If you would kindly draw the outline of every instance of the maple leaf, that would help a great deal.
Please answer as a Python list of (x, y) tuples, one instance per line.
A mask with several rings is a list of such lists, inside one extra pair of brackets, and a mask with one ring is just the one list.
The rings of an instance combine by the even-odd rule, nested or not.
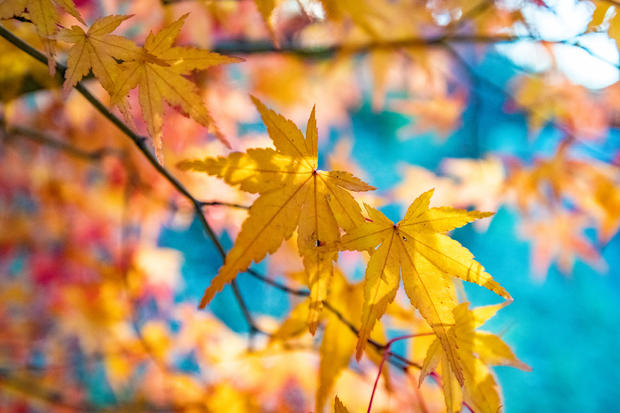
[(360, 359), (370, 332), (375, 323), (385, 312), (388, 304), (394, 300), (399, 284), (401, 270), (405, 290), (412, 303), (433, 329), (446, 353), (458, 381), (462, 383), (463, 377), (456, 353), (456, 343), (453, 335), (449, 334), (449, 326), (454, 324), (452, 310), (456, 305), (456, 295), (448, 275), (481, 285), (511, 301), (509, 293), (495, 281), (473, 257), (467, 249), (443, 233), (478, 219), (489, 217), (493, 213), (453, 209), (449, 207), (428, 208), (433, 189), (419, 196), (410, 206), (403, 220), (395, 224), (376, 209), (366, 205), (370, 220), (348, 231), (339, 245), (342, 250), (368, 250), (372, 252), (366, 271), (364, 289), (365, 300), (356, 356)]
[(200, 304), (201, 309), (239, 272), (247, 269), (252, 261), (257, 262), (263, 259), (267, 253), (274, 253), (283, 241), (291, 237), (294, 230), (298, 229), (298, 249), (302, 257), (309, 285), (311, 305), (308, 322), (311, 332), (315, 331), (323, 301), (327, 294), (327, 285), (333, 272), (333, 264), (338, 252), (324, 247), (339, 240), (340, 228), (350, 230), (363, 221), (360, 208), (348, 191), (366, 191), (375, 189), (347, 172), (318, 170), (318, 135), (314, 108), (309, 118), (305, 138), (293, 122), (268, 109), (257, 99), (252, 97), (276, 149), (260, 148), (249, 149), (246, 153), (235, 152), (226, 157), (181, 162), (178, 167), (200, 171), (220, 177), (231, 185), (238, 185), (243, 191), (261, 194), (253, 204), (232, 249), (228, 252), (224, 264), (205, 292)]
[(450, 367), (447, 354), (440, 344), (439, 340), (435, 340), (430, 346), (426, 356), (420, 376), (420, 384), (428, 374), (439, 365), (439, 371), (442, 381), (446, 405), (448, 413), (460, 412), (463, 399), (475, 412), (490, 413), (495, 413), (501, 410), (501, 400), (495, 379), (489, 367), (495, 365), (503, 365), (512, 366), (525, 371), (532, 371), (528, 365), (518, 360), (507, 344), (496, 335), (487, 332), (474, 331), (497, 313), (506, 303), (481, 307), (472, 310), (468, 310), (469, 303), (462, 303), (453, 309), (455, 324), (450, 329), (456, 339), (458, 346), (457, 351), (463, 368), (464, 378), (464, 388), (462, 389)]
[(53, 37), (57, 34), (60, 18), (57, 11), (57, 7), (61, 7), (79, 21), (84, 24), (84, 22), (76, 8), (73, 0), (5, 0), (0, 3), (0, 19), (7, 19), (16, 16), (23, 16), (27, 10), (28, 16), (34, 25), (44, 45), (48, 59), (48, 65), (51, 76), (55, 73), (56, 63), (54, 59), (56, 48), (56, 43)]
[(557, 211), (543, 219), (535, 220), (526, 220), (521, 229), (522, 236), (531, 240), (532, 246), (531, 258), (533, 271), (533, 275), (540, 281), (544, 280), (552, 262), (557, 260), (558, 267), (562, 273), (570, 275), (572, 271), (575, 258), (578, 257), (595, 269), (601, 272), (607, 270), (607, 265), (599, 252), (583, 234), (584, 229), (589, 225), (585, 216), (575, 212)]
[(216, 127), (200, 96), (194, 83), (183, 76), (189, 74), (193, 71), (205, 69), (215, 65), (238, 62), (242, 59), (222, 55), (191, 47), (172, 47), (173, 43), (180, 31), (188, 14), (185, 14), (178, 19), (155, 34), (150, 32), (142, 49), (135, 60), (122, 63), (120, 73), (114, 81), (114, 87), (111, 99), (112, 105), (121, 105), (130, 90), (139, 87), (139, 101), (149, 134), (154, 140), (158, 154), (161, 148), (163, 117), (163, 104), (164, 100), (204, 126), (213, 128), (217, 137), (225, 144), (230, 145)]
[[(562, 202), (567, 199), (592, 218), (599, 229), (598, 239), (602, 242), (606, 242), (615, 234), (620, 224), (620, 190), (616, 183), (620, 178), (620, 168), (590, 159), (586, 161), (569, 157), (570, 144), (564, 142), (558, 148), (554, 156), (550, 158), (536, 160), (533, 167), (527, 168), (518, 163), (514, 164), (510, 175), (505, 184), (509, 200), (516, 203), (521, 210), (527, 211), (539, 205), (552, 209), (554, 205)], [(544, 248), (551, 249), (554, 244), (550, 244)], [(544, 236), (549, 238), (549, 233)]]
[(67, 70), (63, 87), (66, 92), (74, 86), (92, 69), (93, 73), (108, 92), (113, 92), (114, 80), (120, 76), (120, 68), (115, 59), (127, 61), (139, 58), (140, 48), (130, 40), (120, 36), (109, 34), (114, 30), (124, 21), (132, 16), (112, 15), (96, 20), (86, 32), (78, 26), (73, 26), (69, 29), (62, 29), (56, 38), (74, 44), (68, 51)]
[(549, 72), (543, 76), (537, 77), (524, 77), (516, 84), (517, 88), (512, 104), (517, 108), (527, 110), (531, 132), (539, 132), (548, 122), (557, 121), (568, 130), (584, 139), (595, 139), (604, 135), (607, 124), (604, 108), (592, 96), (585, 87), (574, 84), (564, 76), (556, 72)]
[(406, 129), (406, 137), (419, 135), (425, 132), (434, 130), (438, 132), (437, 136), (446, 139), (454, 130), (458, 128), (461, 121), (461, 117), (466, 106), (466, 97), (464, 93), (460, 92), (456, 92), (451, 95), (441, 96), (433, 96), (427, 99), (396, 99), (392, 100), (391, 109), (416, 120), (414, 126)]

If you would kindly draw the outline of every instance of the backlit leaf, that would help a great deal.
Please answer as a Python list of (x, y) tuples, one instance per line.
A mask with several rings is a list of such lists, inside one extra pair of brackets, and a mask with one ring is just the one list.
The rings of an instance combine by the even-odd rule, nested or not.
[(310, 291), (309, 328), (315, 332), (323, 302), (327, 295), (327, 287), (332, 275), (336, 252), (323, 246), (333, 244), (340, 238), (339, 228), (350, 230), (363, 221), (360, 208), (348, 191), (367, 191), (375, 188), (345, 172), (335, 171), (330, 172), (318, 170), (317, 133), (314, 110), (309, 119), (305, 138), (293, 122), (268, 109), (258, 99), (252, 98), (265, 124), (276, 149), (250, 149), (245, 153), (232, 153), (228, 158), (183, 161), (179, 166), (183, 169), (190, 169), (218, 176), (231, 185), (239, 185), (242, 190), (260, 194), (252, 206), (232, 249), (228, 253), (224, 263), (206, 291), (200, 304), (203, 308), (224, 285), (234, 279), (237, 273), (248, 268), (252, 261), (257, 262), (263, 259), (266, 254), (275, 252), (284, 240), (291, 237), (294, 230), (298, 228), (298, 248), (303, 260)]
[(503, 340), (494, 334), (474, 330), (507, 304), (505, 303), (477, 308), (472, 310), (468, 310), (468, 303), (463, 303), (454, 308), (455, 325), (450, 328), (453, 333), (458, 345), (457, 350), (462, 366), (464, 381), (464, 386), (462, 390), (457, 379), (447, 367), (450, 363), (444, 350), (437, 339), (430, 347), (420, 377), (420, 381), (436, 367), (438, 363), (447, 411), (452, 412), (461, 412), (461, 404), (463, 399), (474, 412), (495, 413), (501, 410), (501, 401), (500, 392), (490, 366), (499, 365), (508, 365), (527, 371), (532, 370), (529, 366), (517, 359), (513, 352)]
[(67, 69), (64, 85), (65, 92), (71, 88), (86, 75), (92, 69), (93, 73), (108, 92), (113, 92), (114, 80), (120, 76), (120, 68), (115, 59), (127, 61), (139, 58), (140, 48), (130, 40), (123, 37), (109, 34), (114, 30), (125, 20), (132, 16), (113, 15), (104, 17), (94, 22), (87, 32), (77, 26), (61, 30), (57, 38), (74, 44), (68, 52)]
[(161, 153), (161, 146), (164, 104), (164, 100), (204, 126), (213, 128), (217, 137), (228, 146), (227, 141), (215, 126), (214, 122), (206, 108), (195, 84), (183, 76), (189, 74), (194, 70), (201, 70), (215, 65), (239, 62), (240, 59), (189, 47), (180, 47), (172, 46), (184, 23), (187, 14), (155, 34), (150, 32), (141, 51), (135, 60), (122, 63), (120, 73), (115, 80), (111, 100), (113, 105), (122, 105), (130, 90), (139, 87), (139, 101), (149, 134), (154, 140), (157, 152)]
[(510, 295), (476, 262), (469, 251), (443, 233), (492, 214), (474, 211), (470, 212), (448, 208), (428, 208), (432, 190), (419, 196), (409, 208), (403, 220), (395, 224), (380, 212), (368, 206), (369, 221), (349, 231), (342, 239), (340, 248), (351, 250), (372, 250), (365, 277), (365, 303), (356, 356), (360, 358), (373, 325), (385, 312), (388, 304), (393, 301), (399, 286), (401, 272), (406, 293), (436, 334), (458, 381), (463, 383), (463, 376), (456, 352), (457, 346), (454, 336), (449, 329), (454, 323), (452, 310), (456, 305), (456, 295), (448, 275), (479, 284), (507, 299), (511, 299)]

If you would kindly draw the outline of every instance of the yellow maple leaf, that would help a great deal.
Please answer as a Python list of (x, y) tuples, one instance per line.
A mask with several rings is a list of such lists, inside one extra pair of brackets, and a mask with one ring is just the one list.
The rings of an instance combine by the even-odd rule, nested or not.
[(432, 327), (445, 351), (458, 381), (462, 383), (463, 377), (456, 353), (456, 342), (453, 335), (449, 333), (449, 326), (454, 324), (452, 310), (456, 305), (456, 294), (448, 275), (481, 285), (507, 299), (512, 299), (507, 291), (490, 276), (467, 249), (443, 233), (478, 219), (489, 217), (493, 213), (461, 210), (445, 207), (428, 209), (433, 189), (419, 196), (410, 206), (403, 220), (396, 224), (372, 207), (366, 206), (369, 220), (347, 232), (340, 244), (340, 249), (353, 250), (368, 250), (372, 252), (366, 271), (364, 290), (364, 306), (356, 356), (360, 360), (369, 334), (377, 320), (384, 314), (389, 303), (394, 300), (399, 285), (401, 270), (405, 290), (411, 302)]
[(114, 30), (124, 21), (132, 16), (112, 15), (96, 20), (86, 32), (78, 26), (73, 26), (69, 29), (64, 29), (59, 32), (57, 38), (74, 45), (68, 50), (67, 70), (63, 87), (66, 92), (74, 86), (92, 69), (93, 73), (108, 92), (113, 92), (114, 80), (120, 76), (120, 69), (116, 59), (127, 61), (139, 58), (140, 48), (130, 40), (120, 36), (109, 34)]
[(266, 108), (257, 98), (253, 99), (276, 149), (260, 148), (249, 149), (246, 153), (235, 152), (226, 157), (184, 161), (178, 165), (183, 169), (190, 169), (218, 176), (231, 185), (238, 185), (243, 191), (261, 194), (253, 204), (232, 249), (228, 252), (224, 264), (205, 292), (199, 307), (204, 307), (238, 272), (246, 270), (252, 261), (257, 262), (277, 250), (283, 241), (291, 237), (294, 230), (298, 228), (298, 249), (302, 257), (310, 290), (309, 328), (315, 332), (323, 301), (327, 294), (327, 285), (333, 272), (333, 263), (338, 252), (322, 247), (336, 242), (340, 236), (340, 228), (350, 230), (363, 221), (360, 208), (348, 191), (366, 191), (375, 189), (349, 173), (341, 171), (318, 171), (318, 136), (314, 108), (310, 116), (305, 138), (293, 122)]
[(56, 63), (54, 59), (56, 48), (56, 44), (54, 37), (58, 31), (58, 27), (60, 20), (56, 7), (60, 7), (84, 24), (84, 22), (75, 6), (73, 0), (5, 0), (0, 3), (0, 19), (6, 19), (15, 16), (25, 16), (27, 10), (27, 15), (35, 26), (37, 31), (44, 45), (48, 60), (48, 65), (51, 76), (55, 73)]
[(489, 366), (504, 365), (515, 367), (527, 371), (532, 371), (528, 365), (518, 360), (507, 344), (496, 335), (487, 332), (474, 331), (497, 313), (506, 303), (481, 307), (472, 310), (468, 310), (469, 303), (463, 303), (454, 308), (455, 325), (450, 328), (458, 344), (457, 352), (462, 365), (464, 377), (464, 389), (460, 385), (452, 371), (445, 351), (437, 339), (432, 343), (427, 353), (420, 376), (420, 382), (438, 365), (444, 392), (444, 397), (448, 413), (453, 413), (461, 411), (461, 405), (464, 399), (473, 411), (484, 413), (495, 413), (501, 410), (501, 399), (497, 384)]
[(172, 47), (173, 43), (180, 31), (188, 14), (187, 13), (171, 24), (165, 27), (156, 34), (150, 33), (146, 39), (144, 46), (135, 60), (122, 63), (120, 73), (114, 81), (114, 87), (111, 99), (112, 105), (121, 105), (130, 91), (139, 86), (139, 100), (149, 135), (153, 137), (156, 149), (159, 153), (161, 146), (164, 100), (184, 113), (205, 127), (212, 127), (217, 137), (228, 146), (230, 145), (216, 127), (200, 96), (194, 83), (183, 76), (195, 70), (200, 70), (221, 64), (238, 62), (242, 59), (222, 55), (191, 47)]

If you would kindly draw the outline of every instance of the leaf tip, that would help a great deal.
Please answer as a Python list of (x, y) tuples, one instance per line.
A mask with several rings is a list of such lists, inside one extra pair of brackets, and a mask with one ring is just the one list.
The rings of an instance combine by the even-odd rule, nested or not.
[(514, 299), (507, 290), (500, 286), (500, 289), (498, 293), (500, 296), (506, 299), (506, 306), (515, 301), (514, 300)]
[(318, 325), (318, 320), (312, 320), (314, 321), (310, 321), (308, 326), (309, 328), (309, 332), (314, 336), (316, 332)]
[(258, 99), (255, 95), (249, 94), (250, 98), (255, 106), (258, 110), (260, 112), (261, 112), (261, 108), (265, 108), (265, 106), (260, 99)]
[(230, 60), (231, 61), (227, 63), (241, 63), (246, 61), (246, 59), (238, 56), (228, 56), (227, 54), (226, 58), (227, 56)]
[(213, 298), (216, 292), (217, 291), (213, 291), (212, 287), (208, 287), (205, 291), (200, 301), (198, 308), (200, 309), (204, 309), (210, 302)]
[(184, 171), (190, 170), (195, 162), (195, 161), (187, 159), (186, 160), (182, 160), (176, 163), (175, 166), (178, 169)]

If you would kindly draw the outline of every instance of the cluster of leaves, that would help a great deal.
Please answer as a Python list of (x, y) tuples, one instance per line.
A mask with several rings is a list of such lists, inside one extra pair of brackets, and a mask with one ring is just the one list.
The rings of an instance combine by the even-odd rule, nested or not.
[[(12, 231), (0, 235), (1, 291), (0, 323), (12, 338), (1, 342), (0, 391), (8, 394), (8, 407), (95, 410), (102, 405), (123, 411), (150, 410), (217, 411), (323, 411), (335, 392), (359, 411), (359, 394), (370, 394), (374, 409), (402, 411), (417, 405), (423, 410), (458, 412), (463, 404), (475, 412), (498, 412), (504, 403), (491, 366), (506, 365), (529, 370), (497, 335), (476, 330), (513, 299), (448, 232), (494, 214), (466, 209), (497, 210), (503, 203), (516, 204), (524, 215), (525, 231), (538, 242), (534, 257), (543, 274), (556, 255), (567, 272), (576, 253), (594, 264), (601, 263), (597, 249), (581, 236), (584, 226), (595, 225), (602, 245), (617, 232), (620, 221), (620, 175), (617, 165), (576, 158), (569, 151), (585, 142), (596, 142), (612, 127), (620, 100), (614, 85), (597, 96), (565, 79), (557, 69), (513, 83), (514, 95), (505, 91), (508, 109), (528, 114), (533, 135), (550, 123), (565, 135), (553, 156), (528, 165), (505, 157), (444, 162), (444, 177), (407, 165), (405, 181), (386, 195), (365, 182), (364, 171), (350, 160), (349, 147), (338, 145), (327, 160), (333, 171), (320, 170), (318, 129), (347, 125), (349, 115), (367, 91), (354, 79), (362, 61), (372, 76), (371, 100), (374, 111), (390, 110), (417, 118), (415, 134), (434, 129), (447, 136), (462, 123), (480, 77), (449, 43), (517, 41), (516, 30), (531, 24), (519, 9), (500, 2), (322, 1), (191, 2), (165, 5), (152, 1), (114, 2), (115, 10), (103, 14), (94, 3), (52, 0), (1, 0), (2, 27), (45, 52), (50, 73), (61, 69), (63, 90), (7, 103), (0, 181), (0, 222)], [(282, 322), (261, 318), (262, 329), (248, 312), (245, 316), (251, 328), (269, 336), (256, 351), (246, 352), (244, 338), (179, 298), (179, 254), (156, 246), (160, 227), (190, 222), (194, 212), (204, 219), (206, 230), (235, 235), (235, 242), (201, 300), (203, 308), (242, 271), (261, 277), (251, 265), (268, 258), (269, 273), (286, 277), (287, 286), (263, 276), (262, 280), (301, 298)], [(12, 45), (1, 43), (2, 98), (7, 101), (37, 88), (54, 88), (54, 80)], [(130, 130), (145, 130), (152, 139), (160, 163), (148, 162), (149, 149), (135, 136), (141, 152), (131, 151), (128, 139), (107, 120), (121, 121), (104, 108), (105, 120), (70, 90), (85, 81), (98, 99), (118, 108)], [(481, 285), (507, 301), (497, 305), (470, 309), (459, 287), (462, 280)], [(606, 31), (617, 41), (616, 7), (596, 0), (588, 31)], [(186, 188), (168, 177), (167, 163), (198, 173), (180, 175), (194, 195), (189, 206), (173, 189)], [(299, 121), (315, 101), (304, 135), (294, 122), (271, 110), (247, 92), (269, 99)], [(412, 343), (407, 359), (384, 344), (394, 330), (406, 330)], [(83, 384), (84, 368), (90, 377), (105, 374), (107, 400), (92, 400), (92, 383)], [(395, 224), (377, 209), (388, 200), (405, 205), (404, 219)], [(253, 101), (268, 134), (246, 133), (239, 124), (254, 122)], [(365, 263), (364, 282), (352, 282), (351, 261)], [(130, 35), (112, 35), (130, 16), (115, 13), (136, 13)], [(370, 387), (367, 378), (378, 370), (385, 383), (384, 390)], [(233, 70), (200, 70), (234, 62)], [(405, 381), (415, 368), (421, 370), (415, 384)], [(153, 16), (161, 17), (161, 29), (153, 33)], [(204, 126), (219, 140), (205, 142)], [(177, 39), (204, 47), (174, 46)], [(59, 139), (40, 133), (52, 126)], [(254, 41), (268, 36), (276, 47)], [(347, 411), (336, 397), (334, 411)], [(397, 90), (406, 94), (394, 100), (388, 94)], [(44, 147), (17, 142), (20, 136)], [(166, 114), (164, 101), (179, 111)], [(530, 6), (546, 8), (545, 2), (532, 1)], [(189, 362), (198, 372), (178, 367)], [(55, 64), (59, 54), (67, 65)], [(244, 60), (224, 54), (247, 55)], [(66, 154), (81, 160), (69, 163)]]
[[(458, 345), (455, 329), (464, 328), (454, 314), (457, 309), (457, 296), (449, 276), (484, 286), (507, 300), (512, 298), (473, 258), (473, 254), (444, 233), (480, 218), (490, 217), (492, 213), (442, 208), (429, 208), (432, 190), (420, 195), (409, 207), (403, 220), (395, 224), (372, 206), (366, 205), (366, 218), (349, 191), (360, 192), (374, 189), (346, 171), (318, 171), (318, 135), (314, 110), (309, 118), (305, 138), (291, 121), (266, 108), (259, 100), (254, 100), (276, 149), (249, 149), (246, 153), (234, 152), (227, 157), (182, 161), (179, 168), (206, 172), (246, 191), (261, 194), (253, 203), (234, 245), (227, 255), (225, 262), (203, 296), (201, 307), (209, 303), (216, 294), (241, 271), (273, 252), (297, 230), (297, 245), (305, 268), (305, 283), (310, 290), (308, 299), (295, 313), (296, 318), (305, 310), (310, 331), (313, 335), (322, 316), (323, 304), (328, 298), (338, 250), (367, 251), (371, 256), (366, 268), (361, 313), (359, 330), (355, 353), (359, 362), (375, 325), (395, 299), (402, 275), (406, 294), (437, 337), (444, 362), (444, 377), (447, 383), (454, 376), (456, 383), (445, 384), (446, 404), (450, 411), (458, 411), (461, 405), (460, 399), (451, 394), (464, 385), (477, 411), (497, 411), (501, 405), (494, 386), (488, 384), (481, 390), (480, 368), (463, 365), (463, 360), (477, 360), (474, 355), (487, 351), (504, 361), (504, 356), (495, 353), (493, 347), (467, 350)], [(317, 397), (317, 410), (323, 409), (325, 395), (334, 379), (333, 364), (327, 362), (335, 357), (332, 338), (338, 334), (325, 330), (322, 350), (324, 367)], [(343, 353), (337, 365), (345, 366), (351, 354)], [(432, 362), (438, 343), (426, 357)], [(335, 296), (353, 307), (351, 299)]]
[[(55, 71), (56, 40), (73, 44), (67, 52), (67, 66), (63, 88), (67, 93), (85, 76), (91, 71), (111, 97), (111, 103), (121, 108), (128, 122), (132, 123), (126, 98), (131, 89), (138, 88), (140, 104), (149, 135), (154, 139), (157, 152), (161, 152), (164, 100), (205, 127), (210, 126), (224, 143), (228, 143), (213, 121), (193, 83), (183, 76), (193, 72), (221, 64), (238, 62), (240, 60), (191, 47), (172, 47), (188, 15), (181, 17), (155, 34), (150, 32), (141, 48), (128, 38), (111, 34), (118, 26), (131, 16), (113, 15), (97, 19), (87, 30), (75, 25), (68, 29), (57, 30), (59, 16), (51, 0), (31, 2), (16, 0), (3, 2), (0, 12), (0, 18), (22, 17), (26, 16), (31, 19), (45, 45), (51, 74)], [(80, 22), (86, 24), (71, 0), (57, 2)]]

